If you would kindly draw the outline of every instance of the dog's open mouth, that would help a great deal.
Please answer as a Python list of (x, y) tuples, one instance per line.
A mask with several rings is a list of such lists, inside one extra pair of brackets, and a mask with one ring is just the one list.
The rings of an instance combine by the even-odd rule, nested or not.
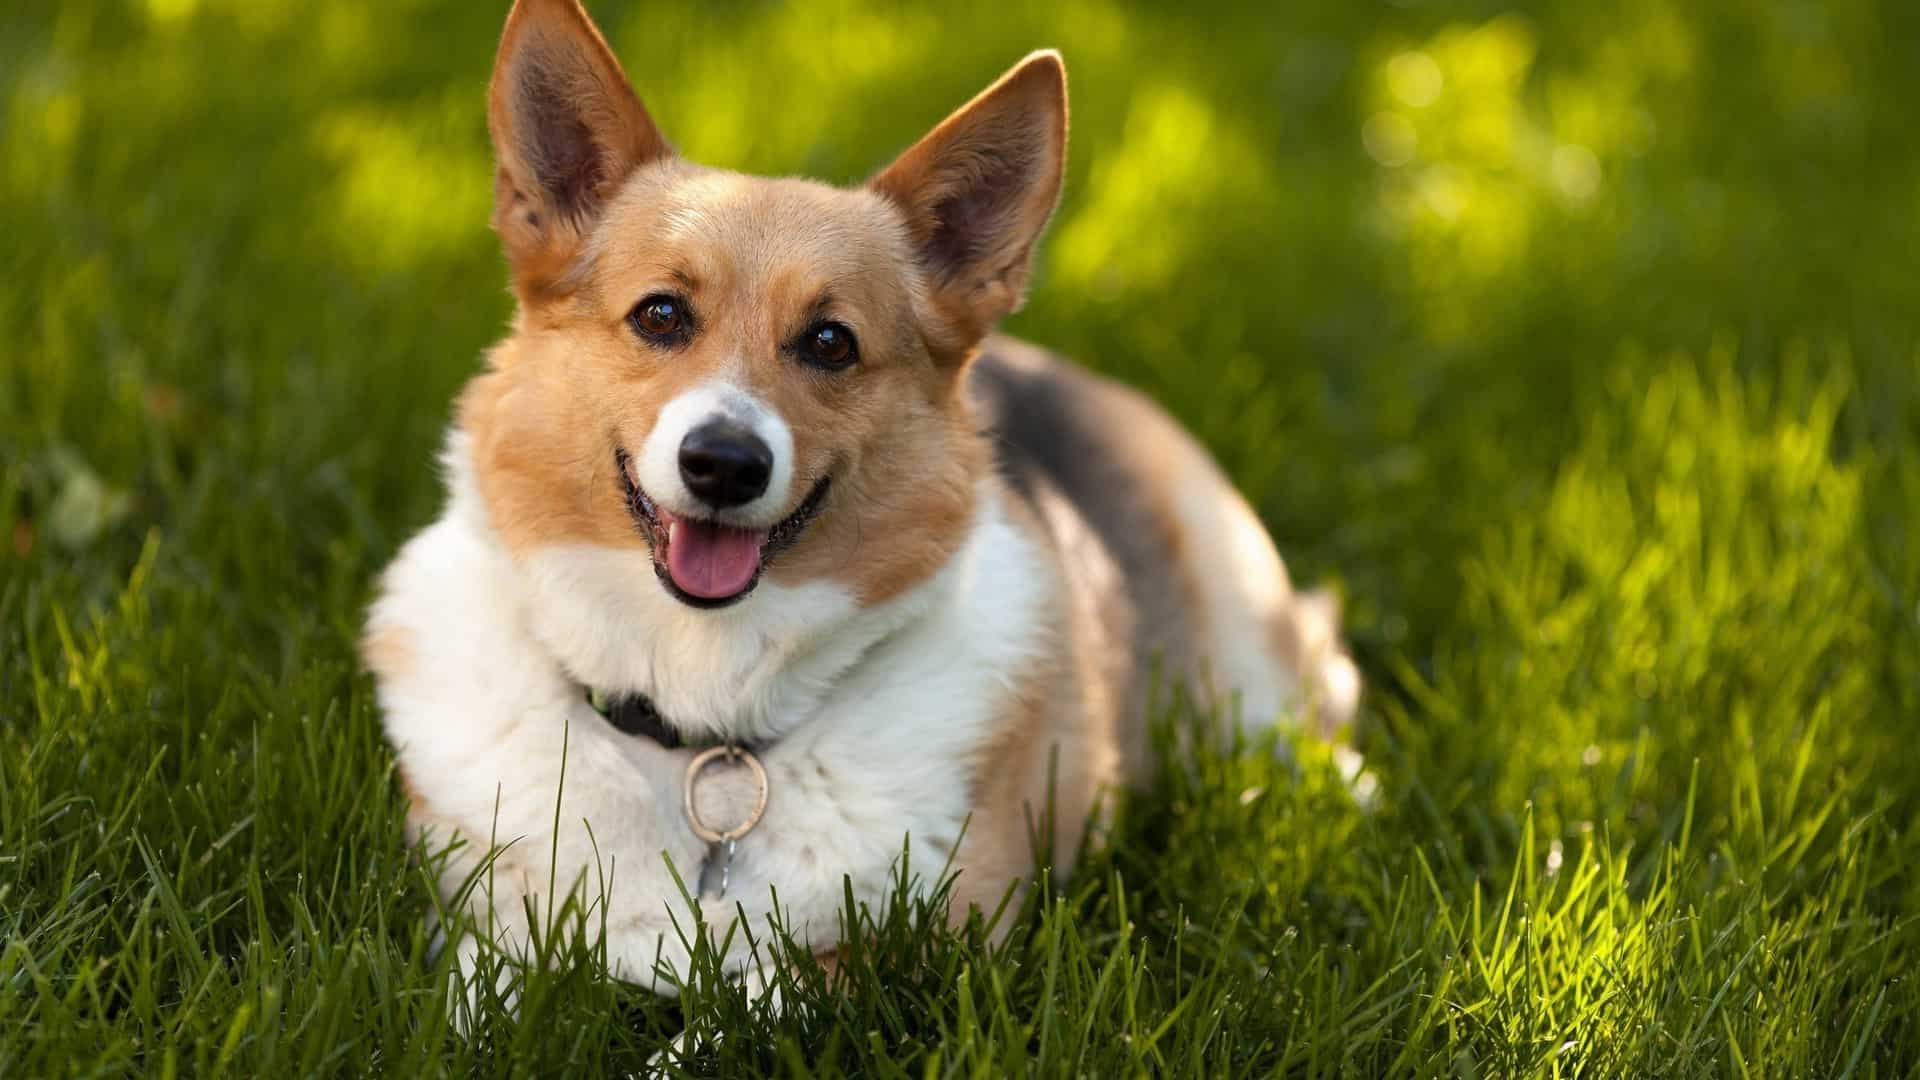
[(629, 456), (624, 450), (615, 449), (616, 468), (626, 505), (640, 531), (649, 540), (655, 572), (672, 596), (694, 607), (719, 608), (741, 599), (753, 590), (769, 562), (781, 551), (790, 546), (821, 508), (829, 485), (829, 477), (821, 477), (793, 513), (770, 528), (747, 528), (675, 514), (654, 502), (633, 480)]

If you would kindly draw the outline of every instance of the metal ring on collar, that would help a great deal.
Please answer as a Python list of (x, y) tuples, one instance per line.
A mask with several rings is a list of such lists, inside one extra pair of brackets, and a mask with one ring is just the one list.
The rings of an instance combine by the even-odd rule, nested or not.
[[(769, 799), (769, 781), (763, 765), (751, 751), (739, 746), (730, 744), (711, 747), (697, 754), (688, 764), (683, 784), (684, 810), (692, 831), (708, 843), (722, 843), (739, 839), (752, 830), (762, 818)], [(753, 774), (757, 789), (756, 802), (751, 812), (743, 822), (729, 829), (716, 829), (703, 822), (695, 808), (694, 789), (699, 776), (709, 767), (722, 759), (745, 761)]]

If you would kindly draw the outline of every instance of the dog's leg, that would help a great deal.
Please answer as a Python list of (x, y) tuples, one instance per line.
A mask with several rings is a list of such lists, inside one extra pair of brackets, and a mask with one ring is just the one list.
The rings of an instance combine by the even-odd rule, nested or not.
[[(587, 934), (606, 930), (609, 962), (618, 977), (662, 988), (659, 967), (685, 972), (688, 951), (679, 928), (693, 934), (690, 912), (672, 921), (681, 895), (665, 860), (691, 879), (706, 851), (686, 825), (676, 797), (686, 754), (617, 733), (589, 706), (582, 692), (528, 631), (511, 564), (503, 553), (452, 519), (439, 523), (408, 545), (387, 576), (369, 627), (366, 650), (410, 802), (409, 826), (434, 845), (457, 840), (440, 873), (443, 894), (462, 901), (476, 928), (513, 957), (523, 957), (537, 934), (566, 930), (556, 916), (569, 895), (581, 904)], [(471, 961), (474, 942), (460, 941), (457, 955)]]
[(1292, 707), (1306, 719), (1316, 733), (1327, 737), (1347, 727), (1355, 719), (1361, 688), (1359, 671), (1346, 651), (1341, 633), (1339, 599), (1327, 588), (1292, 593), (1273, 617), (1272, 639), (1277, 661), (1296, 675)]
[(1254, 510), (1198, 448), (1193, 447), (1172, 494), (1189, 579), (1198, 583), (1196, 600), (1206, 639), (1197, 680), (1212, 703), (1222, 708), (1236, 704), (1242, 729), (1263, 729), (1277, 722), (1294, 722), (1318, 737), (1329, 737), (1352, 723), (1362, 683), (1342, 641), (1338, 600), (1329, 590), (1295, 590), (1274, 544)]

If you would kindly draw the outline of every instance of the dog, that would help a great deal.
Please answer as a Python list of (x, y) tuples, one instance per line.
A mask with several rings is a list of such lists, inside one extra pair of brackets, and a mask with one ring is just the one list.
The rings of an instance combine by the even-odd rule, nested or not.
[[(381, 579), (363, 644), (419, 843), (449, 843), (440, 886), (474, 915), (456, 958), (472, 965), (485, 938), (516, 956), (570, 895), (591, 900), (611, 974), (671, 994), (690, 963), (689, 914), (713, 928), (773, 919), (830, 965), (846, 899), (879, 906), (900, 874), (923, 891), (944, 880), (953, 919), (1022, 894), (1044, 850), (1064, 877), (1103, 797), (1149, 775), (1148, 716), (1155, 686), (1177, 678), (1224, 716), (1251, 727), (1303, 721), (1327, 733), (1352, 721), (1361, 688), (1328, 594), (1296, 592), (1262, 524), (1197, 441), (1142, 395), (994, 330), (1023, 301), (1035, 249), (1061, 190), (1068, 125), (1065, 69), (1057, 52), (1033, 52), (859, 188), (753, 177), (689, 163), (671, 148), (577, 0), (518, 0), (508, 18), (489, 85), (489, 126), (497, 158), (494, 214), (517, 304), (510, 332), (461, 394), (442, 458), (448, 495), (441, 517), (406, 544)], [(714, 935), (729, 971), (746, 975), (755, 954), (746, 934)]]

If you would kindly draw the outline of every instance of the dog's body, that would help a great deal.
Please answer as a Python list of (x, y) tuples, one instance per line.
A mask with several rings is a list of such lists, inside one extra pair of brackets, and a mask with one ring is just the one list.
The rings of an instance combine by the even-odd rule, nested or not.
[(878, 904), (900, 867), (923, 886), (957, 871), (954, 914), (993, 905), (1036, 870), (1032, 826), (1050, 812), (1055, 872), (1065, 872), (1095, 799), (1143, 774), (1149, 685), (1176, 677), (1255, 724), (1306, 714), (1331, 728), (1351, 717), (1359, 687), (1326, 599), (1294, 594), (1266, 532), (1201, 448), (1145, 398), (988, 331), (1020, 299), (1029, 255), (1057, 196), (1065, 134), (1064, 78), (1056, 56), (1037, 53), (858, 191), (705, 170), (674, 158), (574, 0), (521, 0), (507, 26), (490, 101), (500, 168), (496, 216), (522, 303), (511, 335), (465, 392), (445, 455), (450, 504), (387, 571), (365, 643), (419, 834), (467, 841), (446, 864), (449, 889), (497, 852), (475, 911), (509, 945), (525, 942), (525, 919), (576, 888), (595, 904), (615, 973), (644, 983), (685, 964), (678, 869), (690, 888), (715, 849), (697, 834), (681, 794), (694, 750), (618, 731), (589, 704), (586, 690), (644, 698), (688, 741), (750, 745), (766, 771), (764, 815), (733, 849), (723, 890), (700, 897), (708, 922), (724, 928), (738, 911), (763, 930), (776, 893), (785, 925), (827, 955), (846, 894)]

